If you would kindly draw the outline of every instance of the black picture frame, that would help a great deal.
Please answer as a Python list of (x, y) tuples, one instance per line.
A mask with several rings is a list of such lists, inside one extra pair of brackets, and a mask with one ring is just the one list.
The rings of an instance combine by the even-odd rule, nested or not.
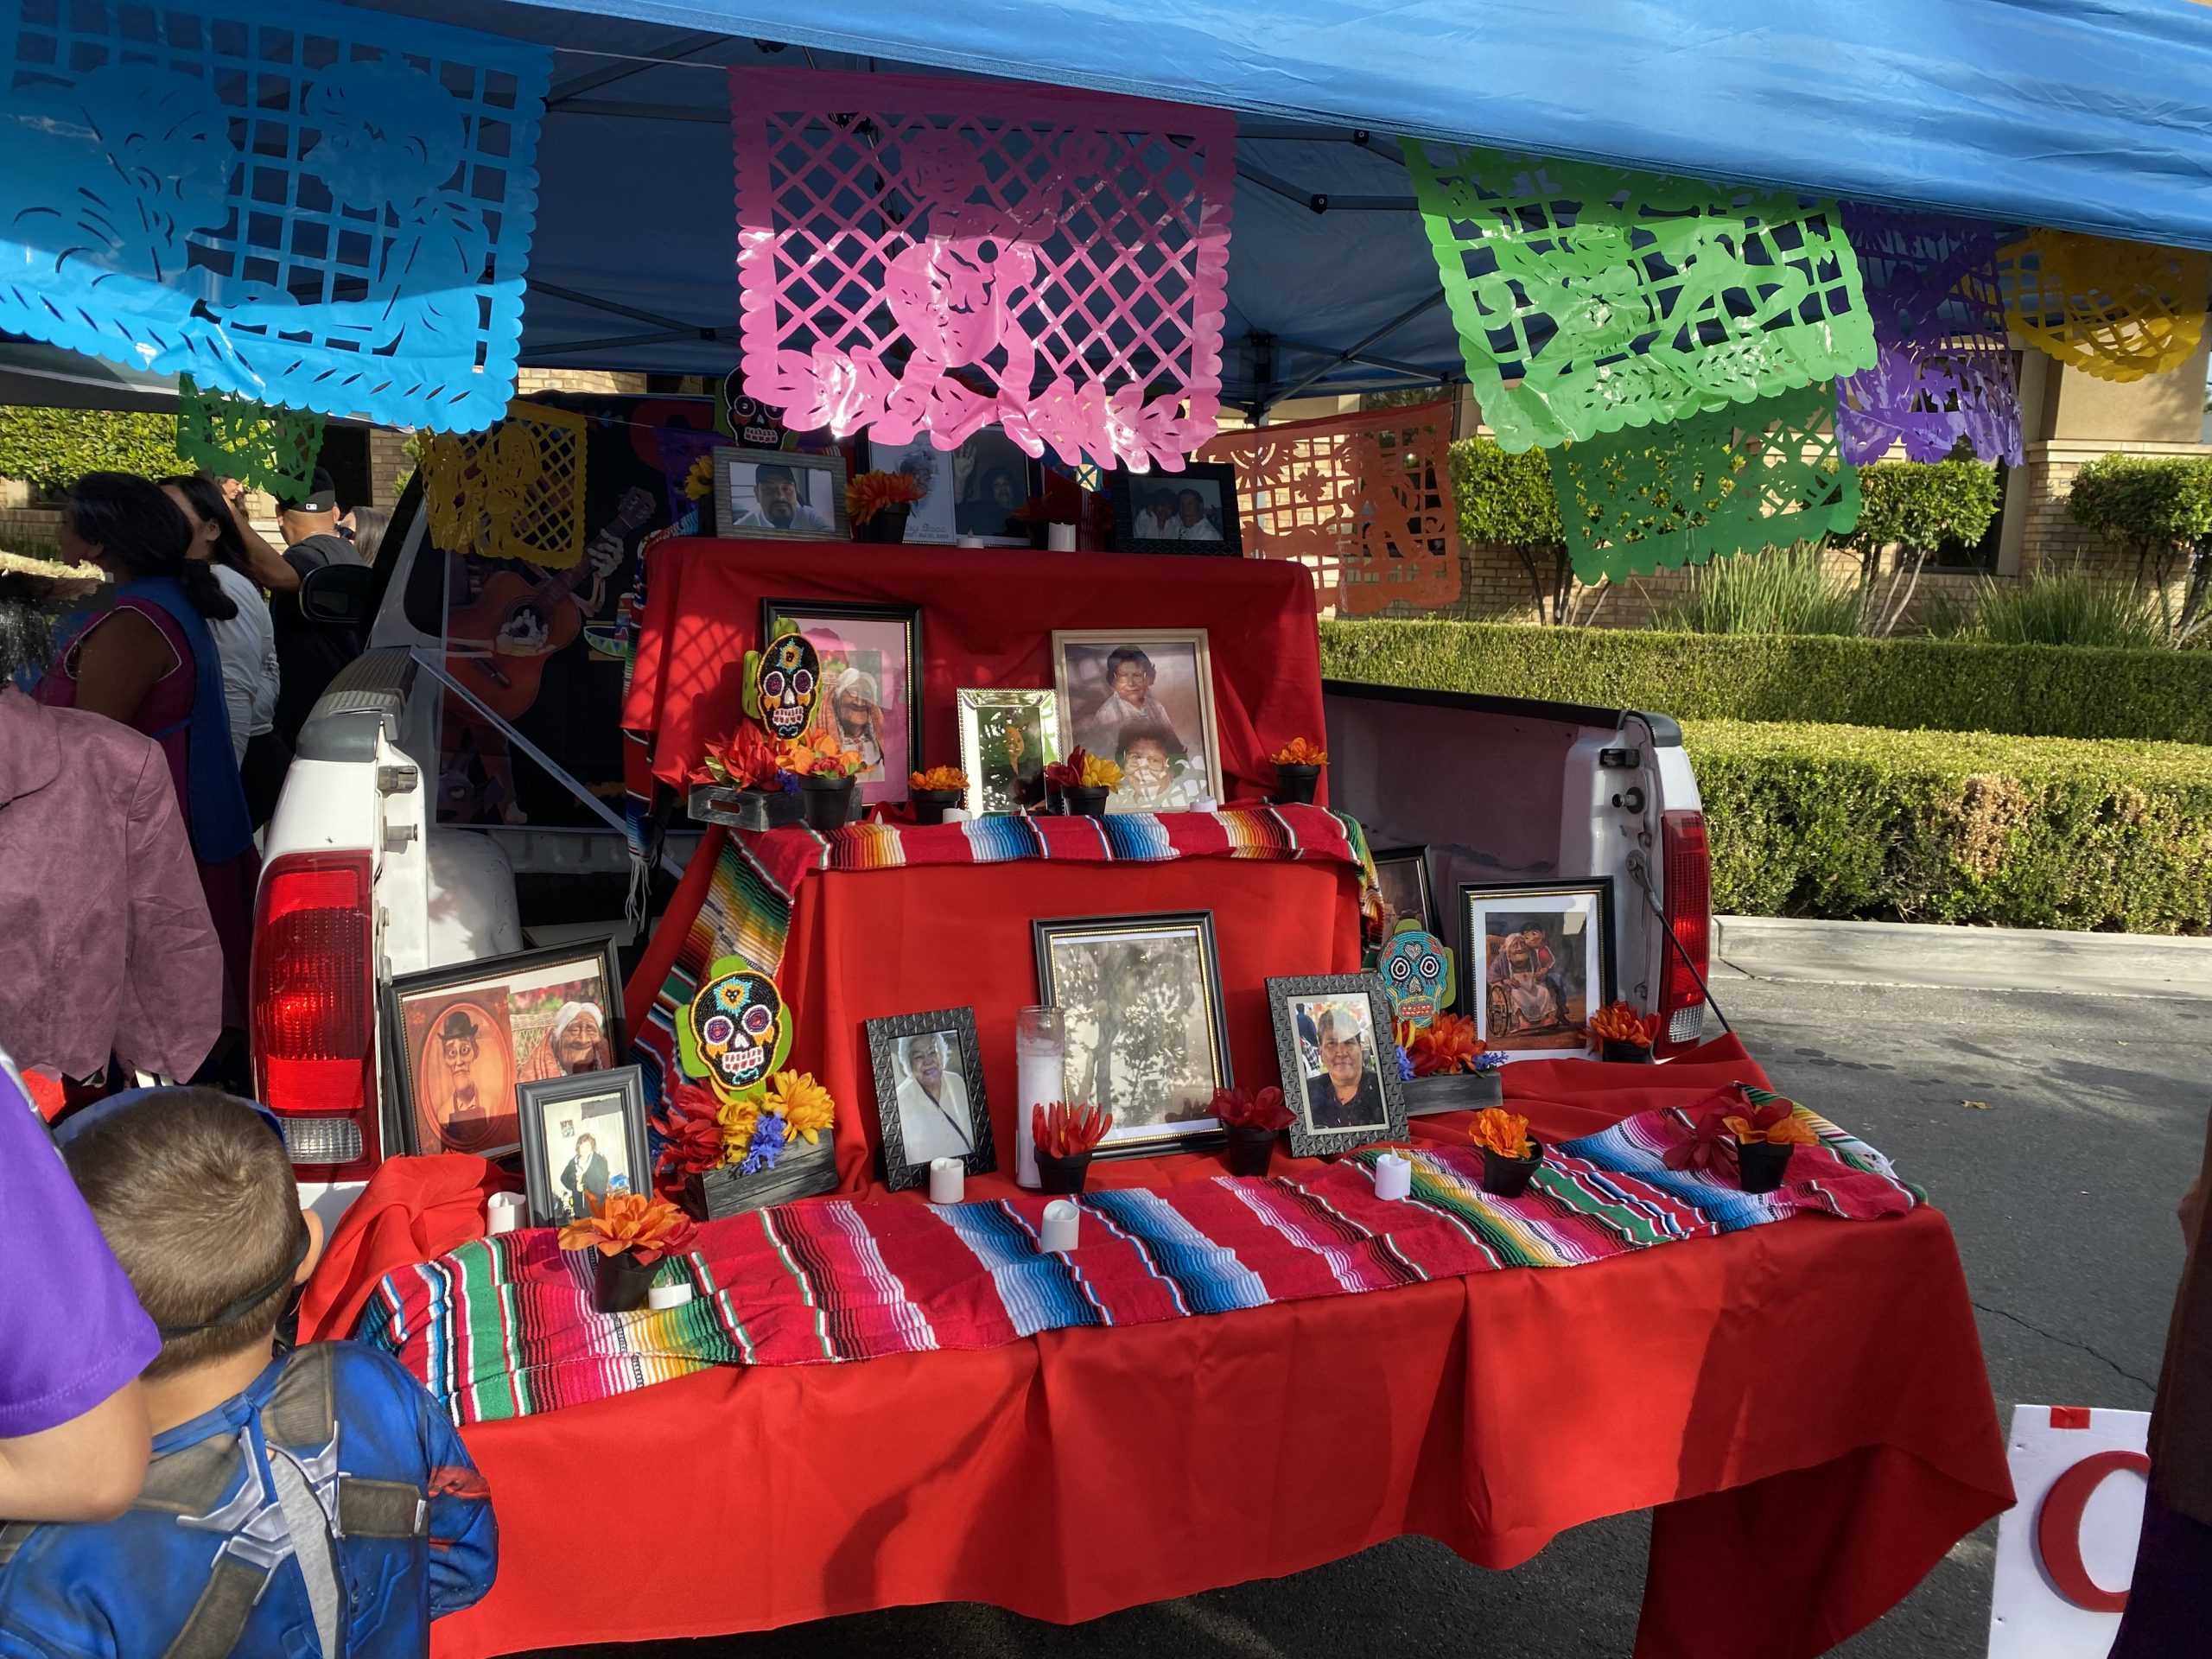
[(899, 1191), (927, 1185), (931, 1160), (909, 1152), (909, 1140), (897, 1100), (896, 1050), (900, 1044), (917, 1036), (957, 1037), (961, 1069), (960, 1078), (969, 1107), (970, 1148), (960, 1160), (969, 1176), (996, 1169), (989, 1110), (972, 1007), (962, 1007), (873, 1019), (863, 1022), (874, 1083), (880, 1135), (881, 1164), (887, 1189)]
[[(1206, 1023), (1213, 1090), (1233, 1087), (1233, 1066), (1226, 1033), (1221, 967), (1211, 910), (1033, 919), (1032, 928), (1040, 1004), (1065, 1008), (1052, 956), (1054, 943), (1065, 935), (1187, 932), (1198, 944), (1202, 972), (1201, 1011)], [(1140, 1126), (1126, 1125), (1119, 1117), (1095, 1154), (1100, 1157), (1130, 1156), (1217, 1147), (1226, 1140), (1226, 1131), (1211, 1113)]]
[[(464, 1150), (491, 1158), (521, 1152), (518, 1093), (512, 1097), (517, 1128), (512, 1141), (502, 1135), (466, 1147), (430, 1144), (444, 1138), (423, 1134), (428, 1122), (416, 1094), (413, 1044), (406, 1035), (407, 1012), (415, 1002), (472, 987), (505, 988), (507, 982), (573, 965), (579, 979), (595, 970), (606, 994), (601, 1007), (603, 1036), (609, 1064), (625, 1053), (626, 1030), (621, 1003), (623, 984), (616, 936), (610, 934), (560, 945), (536, 948), (396, 976), (378, 988), (379, 1052), (385, 1060), (381, 1085), (389, 1150), (419, 1156), (429, 1144), (431, 1150)], [(521, 1063), (513, 1053), (512, 1026), (505, 1033), (510, 1091), (519, 1088)]]
[[(1460, 1010), (1476, 1020), (1478, 1033), (1487, 1046), (1513, 1059), (1592, 1057), (1601, 1046), (1587, 1038), (1586, 1019), (1617, 995), (1614, 931), (1614, 880), (1609, 875), (1573, 880), (1459, 884), (1458, 890), (1457, 941)], [(1581, 1046), (1514, 1045), (1510, 1038), (1493, 1038), (1490, 1030), (1487, 969), (1481, 939), (1476, 933), (1477, 906), (1500, 900), (1520, 902), (1547, 898), (1567, 899), (1593, 899), (1597, 926), (1596, 969), (1585, 988), (1585, 1041)]]
[[(1384, 869), (1410, 866), (1414, 874), (1420, 909), (1416, 917), (1424, 931), (1442, 938), (1427, 862), (1428, 847), (1425, 844), (1372, 852), (1370, 855), (1376, 869), (1379, 886), (1382, 884)], [(1382, 887), (1386, 900), (1392, 897), (1388, 886)]]
[(524, 1174), (530, 1226), (556, 1226), (572, 1219), (582, 1219), (557, 1189), (558, 1178), (548, 1163), (545, 1124), (547, 1115), (565, 1106), (574, 1106), (613, 1096), (620, 1100), (626, 1170), (623, 1174), (630, 1192), (651, 1197), (653, 1185), (641, 1067), (631, 1065), (518, 1084), (518, 1104), (522, 1129)]
[[(1121, 468), (1107, 475), (1108, 493), (1113, 512), (1116, 550), (1128, 553), (1234, 557), (1243, 557), (1235, 467), (1230, 463), (1190, 461), (1179, 474), (1135, 474)], [(1179, 493), (1183, 481), (1195, 480), (1217, 485), (1221, 496), (1221, 535), (1218, 542), (1195, 542), (1144, 537), (1139, 531), (1138, 495), (1164, 489)]]
[[(1408, 1131), (1391, 1007), (1382, 979), (1374, 973), (1271, 977), (1265, 982), (1285, 1102), (1294, 1114), (1290, 1132), (1294, 1156), (1325, 1156), (1376, 1142), (1404, 1140)], [(1368, 1036), (1383, 1111), (1381, 1121), (1336, 1129), (1318, 1128), (1311, 1120), (1312, 1096), (1310, 1081), (1297, 1022), (1300, 1002), (1325, 999), (1340, 1002), (1356, 998), (1363, 999), (1369, 1019)]]
[[(906, 657), (908, 768), (894, 776), (888, 771), (878, 787), (885, 792), (871, 797), (861, 785), (862, 798), (871, 802), (906, 799), (910, 790), (906, 772), (926, 771), (931, 763), (925, 757), (923, 697), (925, 664), (921, 606), (916, 605), (778, 597), (761, 600), (759, 640), (763, 644), (775, 637), (774, 623), (779, 617), (800, 624), (797, 631), (804, 635), (807, 624), (843, 621), (894, 623), (903, 628)], [(826, 703), (832, 690), (825, 684), (822, 692)]]

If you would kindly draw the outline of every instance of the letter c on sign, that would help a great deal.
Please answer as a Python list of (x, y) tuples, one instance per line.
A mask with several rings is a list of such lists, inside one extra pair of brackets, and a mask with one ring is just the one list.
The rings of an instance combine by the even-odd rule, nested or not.
[(2107, 1477), (2120, 1471), (2132, 1471), (2148, 1478), (2149, 1460), (2142, 1452), (2108, 1450), (2083, 1459), (2065, 1471), (2051, 1486), (2039, 1508), (2036, 1534), (2037, 1550), (2047, 1576), (2058, 1593), (2071, 1604), (2089, 1611), (2120, 1613), (2127, 1603), (2127, 1590), (2105, 1591), (2090, 1578), (2081, 1550), (2080, 1527), (2089, 1498)]

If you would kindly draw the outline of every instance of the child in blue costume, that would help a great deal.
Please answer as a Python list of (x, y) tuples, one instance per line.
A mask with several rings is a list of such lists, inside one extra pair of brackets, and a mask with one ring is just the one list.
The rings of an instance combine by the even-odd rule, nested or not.
[(163, 1342), (142, 1381), (155, 1433), (152, 1460), (136, 1505), (107, 1524), (10, 1525), (0, 1529), (0, 1659), (78, 1659), (78, 1656), (283, 1656), (285, 1659), (421, 1659), (432, 1619), (471, 1605), (488, 1590), (496, 1569), (496, 1529), (487, 1490), (449, 1423), (416, 1382), (390, 1357), (349, 1342), (319, 1343), (274, 1357), (275, 1332), (292, 1287), (307, 1278), (321, 1246), (320, 1222), (302, 1211), (289, 1158), (272, 1114), (212, 1090), (149, 1090), (69, 1137), (64, 1149), (72, 1173)]

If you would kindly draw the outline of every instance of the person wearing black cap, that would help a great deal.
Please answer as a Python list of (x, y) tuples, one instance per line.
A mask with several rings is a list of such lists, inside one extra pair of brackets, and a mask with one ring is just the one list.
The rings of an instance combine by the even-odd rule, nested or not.
[(338, 501), (329, 474), (317, 469), (306, 497), (280, 501), (280, 526), (285, 547), (279, 561), (257, 560), (256, 573), (269, 587), (281, 678), (274, 731), (289, 747), (296, 746), (299, 733), (315, 703), (341, 670), (360, 654), (365, 640), (360, 630), (311, 621), (300, 613), (296, 595), (303, 577), (326, 565), (365, 563), (355, 547), (338, 533)]

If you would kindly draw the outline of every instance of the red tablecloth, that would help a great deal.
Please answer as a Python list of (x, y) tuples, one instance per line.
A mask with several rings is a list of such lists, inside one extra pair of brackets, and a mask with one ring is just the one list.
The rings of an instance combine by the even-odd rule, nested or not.
[[(1895, 1223), (1781, 1224), (1570, 1270), (1525, 1270), (1124, 1330), (1059, 1332), (1004, 1348), (821, 1368), (712, 1371), (604, 1402), (466, 1431), (501, 1516), (501, 1573), (484, 1603), (435, 1627), (441, 1656), (763, 1629), (861, 1609), (969, 1599), (1061, 1621), (1329, 1561), (1406, 1532), (1433, 1535), (1482, 1566), (1516, 1565), (1564, 1529), (1601, 1516), (1657, 1505), (1638, 1653), (1642, 1659), (1797, 1659), (1820, 1653), (1885, 1611), (1965, 1533), (2011, 1501), (2002, 1444), (1955, 1244), (1942, 1215), (1925, 1209)], [(450, 1157), (389, 1163), (346, 1221), (309, 1292), (307, 1330), (340, 1331), (383, 1271), (439, 1253), (481, 1230), (481, 1161)], [(1563, 1060), (1510, 1067), (1508, 1091), (1548, 1138), (1583, 1133), (1647, 1106), (1689, 1103), (1725, 1081), (1764, 1077), (1731, 1039), (1656, 1071)], [(577, 1470), (620, 1472), (652, 1506), (658, 1539), (640, 1574), (578, 1573)], [(1207, 1178), (1218, 1166), (1190, 1157), (1115, 1166), (1115, 1176), (1160, 1182)], [(1417, 1119), (1418, 1135), (1448, 1136), (1464, 1119)]]
[(763, 598), (920, 604), (923, 607), (925, 762), (958, 764), (956, 693), (962, 686), (1053, 687), (1050, 634), (1056, 629), (1205, 627), (1209, 632), (1218, 741), (1228, 798), (1250, 800), (1272, 791), (1275, 776), (1265, 757), (1298, 735), (1319, 741), (1324, 731), (1312, 576), (1302, 566), (1279, 561), (705, 539), (667, 541), (651, 553), (646, 610), (622, 725), (646, 735), (652, 775), (682, 788), (709, 741), (728, 735), (740, 716), (743, 652), (756, 646)]

